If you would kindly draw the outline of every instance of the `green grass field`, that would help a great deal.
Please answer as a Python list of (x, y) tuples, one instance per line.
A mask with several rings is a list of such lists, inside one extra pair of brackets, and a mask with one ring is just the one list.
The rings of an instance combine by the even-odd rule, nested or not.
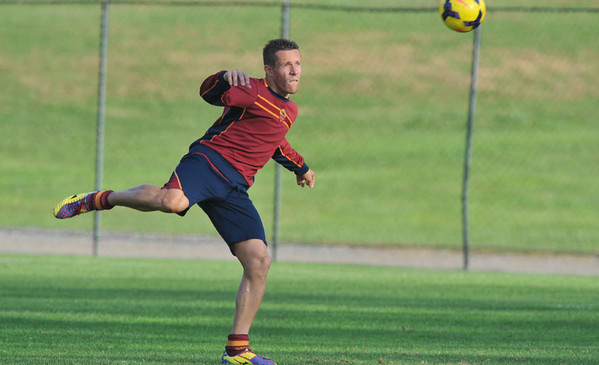
[[(593, 277), (556, 275), (529, 275), (451, 271), (430, 271), (362, 266), (294, 264), (275, 263), (271, 269), (267, 293), (252, 330), (251, 344), (256, 351), (272, 357), (281, 365), (307, 364), (594, 364), (598, 362), (597, 333), (599, 326), (599, 282)], [(217, 364), (230, 327), (236, 289), (241, 273), (238, 263), (189, 260), (162, 260), (0, 255), (0, 364)]]
[[(317, 174), (317, 188), (311, 191), (296, 189), (292, 174), (284, 174), (281, 240), (290, 242), (369, 245), (402, 245), (451, 248), (461, 247), (461, 188), (472, 37), (445, 29), (436, 12), (401, 13), (325, 11), (307, 8), (293, 8), (290, 35), (302, 45), (304, 71), (301, 91), (293, 98), (300, 106), (300, 116), (288, 138)], [(599, 136), (595, 118), (599, 79), (599, 47), (592, 40), (599, 31), (598, 13), (530, 13), (489, 11), (483, 30), (471, 187), (471, 248), (483, 250), (564, 252), (593, 254), (597, 252), (599, 208), (597, 164)], [(200, 101), (196, 91), (203, 77), (225, 68), (240, 67), (259, 77), (262, 73), (259, 52), (266, 40), (280, 35), (280, 7), (261, 6), (246, 7), (117, 5), (110, 6), (110, 22), (104, 187), (119, 190), (143, 183), (163, 184), (191, 142), (201, 136), (221, 111)], [(81, 217), (67, 222), (55, 220), (49, 212), (65, 196), (94, 189), (95, 144), (100, 7), (95, 5), (0, 5), (0, 52), (0, 156), (0, 225), (11, 227), (41, 227), (59, 229), (91, 229), (93, 217)], [(117, 209), (103, 216), (103, 230), (217, 234), (198, 208), (184, 219), (160, 214), (145, 214)], [(270, 163), (258, 176), (250, 192), (271, 236), (273, 214), (274, 167)], [(371, 6), (430, 6), (434, 2), (381, 1)], [(571, 6), (566, 1), (527, 1), (527, 6)], [(599, 7), (597, 0), (577, 1), (576, 7)], [(495, 1), (491, 6), (516, 6), (518, 1)], [(363, 2), (333, 0), (320, 3), (355, 5)]]

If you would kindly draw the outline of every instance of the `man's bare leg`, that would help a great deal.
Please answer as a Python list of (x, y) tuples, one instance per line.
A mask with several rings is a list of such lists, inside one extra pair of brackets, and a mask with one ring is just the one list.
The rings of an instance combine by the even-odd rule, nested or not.
[(260, 363), (276, 365), (274, 361), (264, 358), (258, 356), (249, 350), (249, 333), (250, 329), (263, 298), (266, 286), (266, 277), (271, 264), (271, 258), (268, 252), (267, 247), (263, 241), (259, 239), (251, 239), (249, 240), (237, 243), (233, 247), (235, 254), (243, 266), (244, 270), (237, 294), (236, 301), (235, 315), (232, 328), (232, 332), (228, 337), (225, 354), (223, 356), (223, 363), (248, 363), (253, 359), (260, 359)]
[(125, 190), (112, 192), (108, 197), (108, 201), (111, 205), (118, 206), (123, 206), (142, 211), (160, 211), (168, 213), (174, 213), (183, 211), (189, 207), (189, 201), (181, 189), (164, 189), (154, 185), (145, 184)]
[(160, 211), (168, 213), (182, 212), (189, 207), (189, 201), (181, 189), (164, 189), (153, 185), (145, 184), (127, 190), (119, 191), (112, 191), (110, 190), (78, 194), (66, 198), (58, 204), (53, 213), (56, 218), (63, 219), (72, 217), (95, 210), (99, 210), (110, 209), (115, 206), (123, 206), (128, 207), (142, 211)]
[(271, 264), (271, 257), (264, 242), (259, 239), (252, 239), (235, 244), (234, 251), (236, 256), (243, 266), (244, 270), (240, 285), (237, 293), (235, 315), (232, 330), (232, 334), (248, 334), (265, 292), (267, 274)]

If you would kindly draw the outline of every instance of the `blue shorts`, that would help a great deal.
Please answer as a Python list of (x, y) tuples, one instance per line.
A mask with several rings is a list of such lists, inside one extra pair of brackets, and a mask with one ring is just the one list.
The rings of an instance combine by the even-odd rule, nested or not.
[(181, 189), (190, 202), (189, 208), (178, 214), (184, 216), (194, 204), (198, 204), (208, 216), (219, 233), (228, 245), (233, 255), (233, 244), (250, 239), (259, 239), (267, 243), (262, 221), (247, 192), (248, 186), (246, 180), (219, 154), (206, 146), (198, 145), (182, 158), (179, 164), (163, 188), (170, 188)]

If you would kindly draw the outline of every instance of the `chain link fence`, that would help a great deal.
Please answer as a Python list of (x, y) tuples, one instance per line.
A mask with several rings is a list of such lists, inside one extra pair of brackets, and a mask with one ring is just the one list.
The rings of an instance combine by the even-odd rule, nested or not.
[[(300, 44), (303, 57), (302, 86), (293, 99), (300, 107), (300, 115), (288, 138), (317, 174), (317, 187), (312, 191), (294, 191), (294, 177), (284, 173), (280, 240), (290, 242), (401, 245), (458, 248), (462, 245), (461, 191), (472, 52), (472, 34), (457, 34), (443, 27), (435, 1), (423, 1), (415, 8), (410, 1), (368, 1), (291, 2), (289, 36)], [(562, 2), (531, 2), (528, 8), (515, 7), (519, 2), (497, 1), (490, 3), (482, 34), (470, 188), (470, 240), (472, 249), (595, 253), (599, 235), (599, 129), (595, 118), (599, 96), (598, 1), (585, 1), (568, 7)], [(162, 185), (191, 142), (201, 136), (221, 111), (200, 101), (196, 92), (203, 78), (222, 69), (241, 68), (257, 78), (263, 75), (260, 51), (266, 41), (281, 36), (282, 1), (245, 1), (110, 1), (107, 76), (104, 186), (117, 190), (147, 182)], [(98, 1), (18, 1), (0, 3), (0, 26), (4, 35), (0, 48), (2, 140), (3, 225), (65, 228), (64, 224), (24, 206), (51, 206), (64, 195), (93, 188), (101, 7)], [(198, 208), (184, 219), (158, 214), (145, 214), (116, 209), (103, 217), (103, 230), (216, 234)], [(258, 176), (250, 194), (270, 232), (273, 218), (274, 167), (270, 163)], [(69, 228), (89, 228), (90, 220), (82, 218), (69, 223)]]

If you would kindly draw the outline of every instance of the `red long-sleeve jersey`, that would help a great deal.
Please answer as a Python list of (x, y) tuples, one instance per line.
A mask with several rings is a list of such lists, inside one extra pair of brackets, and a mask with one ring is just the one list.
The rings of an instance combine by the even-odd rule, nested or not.
[(292, 101), (277, 94), (268, 87), (265, 79), (250, 78), (251, 89), (240, 86), (231, 86), (223, 77), (226, 71), (222, 71), (207, 78), (200, 87), (200, 96), (211, 105), (224, 106), (223, 114), (208, 130), (203, 137), (193, 143), (190, 148), (197, 144), (207, 146), (222, 155), (246, 180), (249, 186), (253, 185), (254, 176), (271, 158), (298, 175), (304, 175), (309, 169), (302, 156), (293, 149), (286, 139), (286, 135), (296, 119), (298, 112), (297, 105)]

